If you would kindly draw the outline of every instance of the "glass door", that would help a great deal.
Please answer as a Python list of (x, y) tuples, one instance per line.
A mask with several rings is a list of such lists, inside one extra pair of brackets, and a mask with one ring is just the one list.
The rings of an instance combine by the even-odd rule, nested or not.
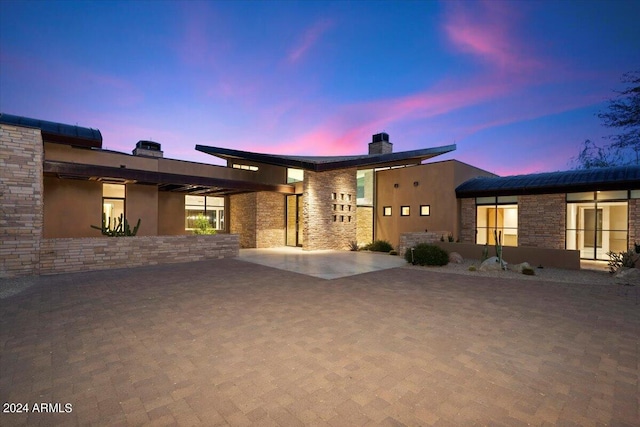
[(286, 246), (302, 246), (303, 242), (303, 237), (301, 227), (303, 203), (302, 202), (302, 195), (288, 195), (286, 198)]

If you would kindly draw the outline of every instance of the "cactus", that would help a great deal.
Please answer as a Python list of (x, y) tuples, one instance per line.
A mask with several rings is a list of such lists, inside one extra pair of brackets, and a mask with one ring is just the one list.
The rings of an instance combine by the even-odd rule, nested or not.
[(102, 226), (91, 225), (92, 228), (100, 230), (102, 234), (107, 236), (114, 237), (135, 236), (137, 233), (142, 219), (138, 219), (137, 224), (132, 231), (127, 220), (122, 213), (118, 218), (118, 222), (116, 226), (115, 220), (112, 229), (111, 218), (107, 218), (103, 211), (102, 218)]
[(506, 270), (506, 266), (503, 262), (502, 255), (502, 231), (498, 232), (498, 231), (494, 229), (495, 245), (496, 256), (498, 257), (499, 262), (502, 269)]
[(486, 261), (484, 260), (488, 259), (488, 254), (489, 250), (488, 245), (486, 242), (484, 246), (483, 245), (482, 253), (481, 262)]

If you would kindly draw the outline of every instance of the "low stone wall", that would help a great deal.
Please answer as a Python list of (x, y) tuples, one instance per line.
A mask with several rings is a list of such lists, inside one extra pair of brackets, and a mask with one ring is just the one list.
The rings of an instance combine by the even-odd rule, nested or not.
[[(534, 247), (511, 247), (503, 246), (503, 257), (506, 262), (513, 264), (527, 262), (535, 267), (541, 265), (545, 267), (551, 267), (580, 270), (580, 252), (576, 250), (553, 249)], [(468, 243), (444, 242), (440, 241), (441, 235), (447, 236), (447, 232), (429, 232), (427, 233), (403, 233), (400, 237), (400, 243), (399, 254), (403, 257), (406, 250), (420, 243), (430, 243), (441, 247), (448, 252), (457, 252), (464, 258), (478, 260), (482, 258), (483, 245), (472, 244)], [(495, 246), (489, 246), (489, 256), (495, 256)]]
[(450, 232), (443, 231), (435, 231), (433, 232), (420, 232), (402, 233), (400, 236), (398, 251), (400, 256), (404, 256), (406, 250), (417, 245), (421, 243), (433, 243), (439, 241), (444, 236), (445, 240)]
[(123, 268), (172, 263), (188, 262), (239, 256), (239, 236), (234, 234), (220, 234), (216, 235), (148, 236), (109, 238), (75, 238), (41, 239), (39, 274), (43, 275), (116, 268)]

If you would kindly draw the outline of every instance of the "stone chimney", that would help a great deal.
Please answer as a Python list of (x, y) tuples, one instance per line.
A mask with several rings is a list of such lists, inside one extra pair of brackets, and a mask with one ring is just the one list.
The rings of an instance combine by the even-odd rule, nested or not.
[(393, 144), (389, 142), (389, 135), (383, 132), (372, 136), (372, 141), (369, 145), (369, 155), (378, 154), (388, 154), (393, 152)]
[(133, 155), (140, 156), (152, 157), (161, 158), (163, 157), (163, 151), (161, 151), (161, 144), (153, 141), (140, 140), (136, 145), (136, 148), (132, 151)]

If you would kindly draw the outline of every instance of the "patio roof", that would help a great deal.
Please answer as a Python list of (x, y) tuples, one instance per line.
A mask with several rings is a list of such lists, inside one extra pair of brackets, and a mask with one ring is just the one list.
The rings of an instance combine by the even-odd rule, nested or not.
[(419, 164), (423, 161), (455, 150), (456, 144), (451, 145), (401, 152), (384, 154), (341, 156), (294, 156), (258, 153), (211, 146), (196, 145), (196, 150), (230, 161), (248, 161), (285, 167), (296, 168), (317, 172), (356, 167), (360, 168), (369, 167), (380, 167)]
[(467, 181), (456, 188), (457, 198), (489, 196), (531, 194), (546, 194), (603, 190), (623, 190), (640, 189), (640, 166), (618, 166), (615, 167), (542, 173), (501, 177), (479, 177)]

